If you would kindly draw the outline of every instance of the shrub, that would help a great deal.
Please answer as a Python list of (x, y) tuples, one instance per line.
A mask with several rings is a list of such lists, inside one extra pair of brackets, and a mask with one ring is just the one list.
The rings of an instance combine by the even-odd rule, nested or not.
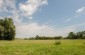
[(55, 44), (56, 45), (60, 45), (61, 43), (61, 41), (55, 41), (54, 45)]

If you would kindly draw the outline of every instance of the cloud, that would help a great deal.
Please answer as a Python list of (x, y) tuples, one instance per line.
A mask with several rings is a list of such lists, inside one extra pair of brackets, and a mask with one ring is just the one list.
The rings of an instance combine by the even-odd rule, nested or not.
[(0, 16), (1, 17), (13, 17), (14, 13), (18, 12), (16, 10), (16, 0), (0, 0), (0, 13), (2, 13)]
[(74, 18), (70, 18), (68, 19), (67, 19), (63, 22), (67, 22), (71, 20), (72, 19)]
[(2, 7), (3, 1), (4, 0), (0, 0), (0, 9)]
[(20, 3), (19, 6), (20, 11), (22, 12), (24, 16), (32, 16), (35, 12), (39, 10), (39, 6), (40, 7), (44, 5), (48, 4), (47, 0), (28, 0), (24, 3)]
[(82, 7), (77, 10), (76, 11), (77, 14), (79, 14), (83, 12), (85, 12), (85, 7)]
[[(16, 7), (16, 2), (17, 2), (17, 0), (0, 0), (0, 1), (2, 1), (0, 4), (1, 4), (1, 9), (0, 10), (2, 13), (5, 13), (5, 14), (1, 15), (5, 17), (12, 17), (15, 23), (15, 25), (18, 25), (21, 24), (25, 22), (22, 22), (24, 18), (25, 19), (25, 18), (28, 18), (28, 19), (33, 19), (32, 14), (34, 14), (39, 9), (39, 7), (41, 7), (43, 5), (47, 4), (47, 0), (28, 0), (26, 2), (23, 3), (20, 3), (17, 6), (19, 5), (19, 8)], [(7, 15), (9, 12), (11, 15)], [(30, 15), (28, 15), (29, 13)], [(22, 17), (25, 17), (25, 18)], [(34, 4), (36, 4), (34, 5)], [(32, 9), (31, 9), (32, 8)], [(24, 13), (23, 12), (24, 12)], [(6, 13), (7, 13), (7, 14)]]
[(67, 22), (75, 18), (79, 18), (78, 17), (85, 14), (85, 7), (80, 7), (82, 8), (77, 9), (75, 13), (75, 16), (72, 18), (67, 19), (63, 22)]
[[(16, 5), (17, 0), (0, 0), (0, 13), (2, 13), (0, 16), (1, 17), (12, 17), (15, 23), (16, 24), (20, 24), (21, 23), (22, 24), (23, 19), (27, 18), (29, 19), (33, 19), (32, 15), (37, 11), (38, 11), (41, 6), (48, 4), (48, 1), (46, 0), (28, 0), (22, 3), (19, 2), (17, 5), (16, 7)], [(18, 6), (19, 4), (19, 7), (17, 7)], [(23, 18), (23, 17), (24, 17), (25, 18)]]
[(0, 0), (0, 12), (4, 12), (2, 11), (6, 12), (10, 12), (14, 10), (15, 8), (16, 10), (15, 3), (16, 0)]
[(85, 15), (85, 7), (82, 7), (77, 10), (76, 11), (76, 15), (75, 16), (76, 18), (80, 16)]
[(34, 19), (31, 17), (29, 17), (29, 19)]
[(17, 32), (17, 33), (16, 37), (19, 38), (24, 38), (35, 37), (36, 35), (45, 36), (59, 36), (59, 35), (63, 36), (67, 36), (67, 33), (72, 32), (73, 30), (73, 32), (77, 30), (77, 28), (83, 25), (82, 23), (82, 25), (80, 24), (69, 26), (62, 28), (56, 28), (51, 26), (45, 25), (40, 25), (37, 23), (29, 23), (31, 24), (22, 25), (18, 25), (16, 29), (18, 30), (16, 30)]

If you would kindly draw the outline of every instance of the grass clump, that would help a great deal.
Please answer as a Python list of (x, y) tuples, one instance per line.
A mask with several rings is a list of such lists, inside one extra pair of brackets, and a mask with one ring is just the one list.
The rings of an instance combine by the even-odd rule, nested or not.
[(85, 42), (82, 43), (85, 44)]
[(55, 44), (56, 45), (60, 45), (61, 43), (61, 41), (55, 41), (54, 45)]

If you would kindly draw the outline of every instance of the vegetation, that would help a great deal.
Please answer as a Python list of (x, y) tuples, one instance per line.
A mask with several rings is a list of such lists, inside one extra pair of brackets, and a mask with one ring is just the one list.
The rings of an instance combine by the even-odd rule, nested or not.
[(55, 41), (55, 45), (60, 45), (61, 43), (61, 41)]
[(75, 32), (70, 32), (68, 35), (67, 39), (85, 39), (85, 31), (80, 31), (82, 32), (73, 33)]
[[(85, 40), (61, 40), (60, 39), (61, 43), (60, 45), (54, 45), (55, 41), (55, 40), (20, 40), (18, 39), (19, 40), (9, 41), (0, 41), (0, 55), (85, 55), (85, 43), (84, 45), (85, 41)], [(58, 40), (56, 40), (56, 41), (60, 41)]]
[(37, 36), (33, 38), (28, 38), (31, 40), (55, 40), (58, 39), (56, 40), (61, 39), (64, 37), (60, 36), (51, 37), (49, 36), (50, 37), (42, 36), (37, 35)]
[(12, 18), (7, 18), (3, 19), (0, 19), (0, 40), (13, 40), (15, 37), (15, 26), (14, 26)]
[(33, 40), (52, 40), (65, 39), (85, 39), (85, 31), (80, 31), (82, 32), (78, 32), (76, 33), (72, 32), (68, 33), (68, 36), (67, 37), (59, 36), (51, 37), (41, 36), (37, 35), (37, 36), (33, 38), (33, 37), (28, 39)]

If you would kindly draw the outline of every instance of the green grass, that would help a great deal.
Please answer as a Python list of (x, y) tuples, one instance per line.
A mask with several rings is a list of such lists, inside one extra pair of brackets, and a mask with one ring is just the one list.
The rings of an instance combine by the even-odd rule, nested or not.
[[(13, 41), (0, 41), (0, 55), (85, 55), (85, 40), (15, 40)], [(61, 41), (61, 44), (59, 45), (55, 45), (55, 43), (54, 45), (55, 41)]]

